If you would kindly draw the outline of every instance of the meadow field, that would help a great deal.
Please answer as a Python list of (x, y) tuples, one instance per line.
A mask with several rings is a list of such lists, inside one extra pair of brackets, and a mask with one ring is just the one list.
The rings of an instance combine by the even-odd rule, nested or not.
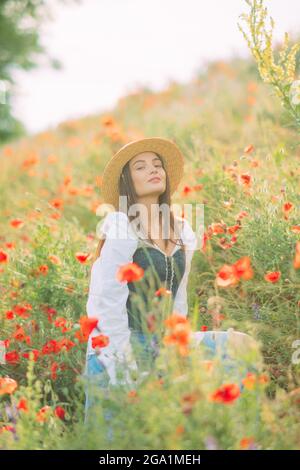
[[(172, 82), (161, 92), (142, 89), (121, 98), (116, 107), (100, 115), (64, 122), (53, 129), (3, 145), (0, 149), (1, 170), (0, 175), (0, 337), (2, 344), (0, 371), (0, 449), (300, 449), (300, 443), (300, 167), (299, 130), (289, 125), (289, 118), (267, 84), (262, 82), (254, 61), (235, 58), (228, 62), (212, 61), (187, 84)], [(185, 155), (185, 176), (173, 198), (173, 203), (204, 204), (205, 228), (203, 244), (194, 254), (188, 288), (189, 312), (184, 331), (227, 330), (231, 328), (252, 335), (259, 347), (247, 360), (260, 366), (240, 378), (224, 371), (218, 357), (206, 361), (198, 349), (182, 354), (184, 339), (164, 344), (160, 367), (166, 367), (163, 379), (151, 374), (133, 388), (113, 387), (109, 397), (103, 397), (102, 404), (114, 410), (114, 441), (108, 442), (100, 406), (88, 433), (83, 427), (84, 395), (82, 376), (90, 324), (85, 309), (91, 263), (97, 245), (96, 226), (101, 218), (95, 211), (101, 203), (101, 175), (106, 162), (123, 145), (131, 140), (152, 136), (159, 136), (175, 140)], [(177, 328), (175, 318), (168, 328)]]

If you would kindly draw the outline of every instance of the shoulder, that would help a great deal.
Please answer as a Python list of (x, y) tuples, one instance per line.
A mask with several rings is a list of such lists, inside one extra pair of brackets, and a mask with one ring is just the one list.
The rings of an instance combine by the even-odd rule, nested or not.
[(197, 239), (196, 232), (193, 230), (191, 222), (187, 219), (182, 217), (176, 216), (175, 215), (175, 219), (181, 224), (181, 237), (183, 241), (186, 245), (188, 249), (195, 250), (197, 246)]
[(133, 231), (128, 218), (127, 214), (121, 211), (112, 211), (105, 216), (100, 223), (100, 238), (127, 239), (136, 239), (135, 233)]

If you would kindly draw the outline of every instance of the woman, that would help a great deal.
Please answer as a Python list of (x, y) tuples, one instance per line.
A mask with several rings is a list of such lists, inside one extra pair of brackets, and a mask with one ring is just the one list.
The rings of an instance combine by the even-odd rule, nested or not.
[[(188, 306), (186, 289), (192, 258), (197, 242), (196, 236), (187, 220), (175, 217), (170, 209), (172, 195), (176, 189), (183, 175), (184, 160), (179, 148), (170, 140), (159, 138), (145, 138), (128, 144), (121, 148), (107, 164), (103, 173), (102, 193), (104, 202), (116, 209), (120, 207), (119, 196), (125, 197), (127, 209), (111, 211), (105, 218), (100, 229), (100, 241), (97, 249), (96, 258), (92, 265), (87, 310), (88, 317), (99, 319), (97, 326), (89, 336), (85, 372), (88, 377), (96, 375), (100, 386), (107, 387), (114, 384), (131, 383), (131, 371), (138, 371), (138, 360), (142, 357), (133, 357), (133, 342), (145, 345), (141, 353), (146, 358), (156, 350), (149, 347), (149, 337), (142, 328), (143, 318), (138, 318), (139, 312), (132, 299), (136, 293), (136, 282), (119, 282), (116, 277), (119, 267), (134, 262), (144, 270), (145, 280), (149, 280), (148, 289), (152, 281), (153, 291), (165, 286), (173, 303), (173, 310), (183, 315), (187, 315)], [(109, 345), (101, 348), (93, 347), (93, 339), (101, 334), (106, 335), (109, 339)], [(132, 221), (137, 221), (136, 214), (132, 215), (134, 204), (138, 204), (140, 210), (138, 219), (140, 232)], [(157, 238), (152, 239), (153, 227), (159, 227)], [(166, 209), (163, 218), (158, 210), (162, 204)], [(162, 238), (166, 234), (165, 227), (170, 229), (171, 236)], [(123, 373), (123, 377), (117, 377), (117, 367)], [(143, 301), (150, 297), (148, 290), (147, 295), (141, 294)], [(86, 414), (90, 404), (87, 391)], [(152, 339), (157, 339), (154, 334)]]
[[(156, 327), (149, 333), (154, 311), (162, 311), (159, 307), (160, 298), (170, 300), (166, 314), (174, 312), (184, 316), (188, 314), (187, 285), (193, 255), (197, 245), (197, 236), (186, 219), (174, 216), (171, 210), (171, 196), (177, 188), (183, 175), (184, 159), (177, 145), (170, 140), (155, 137), (137, 140), (122, 147), (107, 164), (103, 173), (102, 192), (104, 202), (111, 205), (115, 210), (107, 214), (100, 228), (100, 240), (92, 267), (87, 307), (87, 313), (90, 318), (99, 319), (97, 325), (91, 333), (88, 340), (85, 374), (90, 382), (107, 390), (111, 384), (134, 384), (134, 373), (141, 371), (140, 367), (144, 360), (145, 374), (158, 353), (158, 339)], [(143, 270), (142, 280), (121, 282), (119, 275), (121, 267), (133, 266), (129, 263), (135, 263)], [(87, 421), (88, 410), (92, 403), (87, 386), (86, 391), (85, 423)], [(161, 296), (155, 295), (159, 289), (166, 289)], [(155, 316), (155, 325), (162, 319)], [(103, 342), (107, 336), (109, 340), (108, 344)], [(208, 347), (212, 339), (208, 335)], [(105, 417), (111, 417), (109, 411)], [(161, 215), (159, 208), (164, 209)], [(119, 210), (125, 200), (125, 205)]]

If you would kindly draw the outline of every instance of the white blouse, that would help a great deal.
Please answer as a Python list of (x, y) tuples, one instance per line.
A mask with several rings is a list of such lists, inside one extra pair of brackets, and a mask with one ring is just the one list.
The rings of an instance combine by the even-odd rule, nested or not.
[[(86, 308), (88, 317), (99, 318), (98, 323), (89, 336), (87, 348), (87, 356), (96, 352), (92, 347), (92, 338), (101, 334), (108, 335), (110, 344), (101, 349), (101, 353), (97, 356), (99, 360), (105, 367), (109, 375), (111, 384), (116, 384), (116, 367), (123, 371), (127, 368), (137, 370), (137, 365), (133, 355), (130, 339), (131, 332), (128, 325), (128, 316), (126, 304), (129, 293), (127, 282), (117, 281), (116, 274), (120, 266), (132, 262), (134, 254), (137, 248), (139, 239), (132, 227), (126, 213), (119, 211), (115, 211), (107, 214), (101, 224), (100, 237), (106, 239), (101, 251), (100, 255), (92, 265), (88, 297)], [(174, 299), (173, 310), (182, 315), (187, 316), (188, 311), (187, 292), (187, 285), (192, 259), (197, 243), (197, 238), (188, 221), (179, 217), (175, 218), (182, 222), (180, 235), (186, 247), (186, 267)], [(172, 255), (179, 249), (181, 245), (176, 245)], [(161, 251), (159, 247), (156, 248)]]

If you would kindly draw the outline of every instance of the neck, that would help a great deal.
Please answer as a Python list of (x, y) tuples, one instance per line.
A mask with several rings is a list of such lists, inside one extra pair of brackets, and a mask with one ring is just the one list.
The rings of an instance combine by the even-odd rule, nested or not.
[(159, 238), (158, 228), (160, 224), (159, 223), (159, 203), (158, 196), (152, 195), (147, 196), (138, 197), (138, 203), (142, 205), (143, 209), (140, 214), (140, 219), (142, 224), (145, 229), (148, 229), (148, 233), (150, 234), (151, 238)]

